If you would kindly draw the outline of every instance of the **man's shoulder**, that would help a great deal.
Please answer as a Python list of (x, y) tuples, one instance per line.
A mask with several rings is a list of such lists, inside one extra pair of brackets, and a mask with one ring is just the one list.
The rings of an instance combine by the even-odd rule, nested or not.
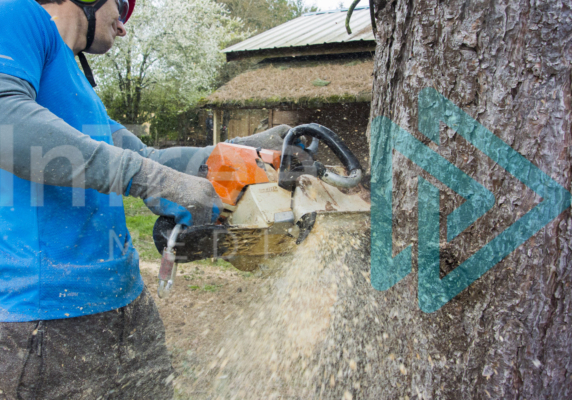
[(61, 45), (61, 40), (56, 26), (49, 13), (41, 6), (33, 0), (0, 0), (0, 72), (23, 79), (31, 83), (38, 93), (43, 68), (57, 55)]
[[(40, 14), (43, 10), (42, 6), (38, 4), (35, 0), (0, 0), (0, 7), (3, 11), (10, 12), (19, 13), (24, 11), (32, 13), (36, 13)], [(4, 16), (4, 14), (1, 15)]]
[(51, 17), (43, 7), (33, 0), (0, 0), (0, 19), (3, 24), (20, 24), (22, 23), (31, 28), (46, 28), (51, 29)]

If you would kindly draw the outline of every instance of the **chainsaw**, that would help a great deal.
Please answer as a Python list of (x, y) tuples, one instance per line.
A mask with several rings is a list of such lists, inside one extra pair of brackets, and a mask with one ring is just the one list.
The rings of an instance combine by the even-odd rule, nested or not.
[[(159, 296), (163, 297), (173, 286), (177, 264), (210, 258), (223, 258), (241, 271), (253, 271), (268, 258), (290, 252), (308, 237), (317, 219), (329, 219), (343, 225), (368, 216), (370, 211), (369, 192), (360, 184), (363, 172), (358, 160), (336, 134), (326, 127), (316, 124), (306, 124), (291, 129), (285, 137), (282, 152), (226, 143), (218, 143), (199, 172), (210, 181), (223, 202), (224, 207), (216, 224), (184, 228), (169, 217), (159, 217), (154, 225), (153, 238), (158, 251), (163, 255), (159, 275)], [(320, 144), (328, 146), (344, 167), (325, 167), (322, 163), (312, 160)], [(296, 145), (302, 136), (313, 138), (311, 143), (305, 150)]]

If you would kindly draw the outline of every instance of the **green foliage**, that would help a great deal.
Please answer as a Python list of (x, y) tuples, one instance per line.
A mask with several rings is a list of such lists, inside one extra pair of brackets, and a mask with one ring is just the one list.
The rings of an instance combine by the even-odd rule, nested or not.
[(213, 266), (220, 267), (223, 269), (235, 269), (233, 265), (228, 262), (220, 258), (217, 259), (213, 261), (210, 259), (195, 261), (196, 264), (209, 266)]
[(149, 136), (144, 136), (140, 137), (141, 141), (147, 146), (153, 146), (155, 141), (155, 137), (152, 135), (147, 135)]
[(319, 78), (315, 79), (317, 80), (312, 81), (312, 85), (318, 87), (323, 87), (328, 85), (332, 82), (324, 80), (323, 80)]
[[(245, 29), (244, 32), (246, 38), (258, 34), (298, 17), (307, 12), (311, 12), (319, 10), (314, 6), (310, 7), (306, 7), (303, 0), (217, 0), (217, 2), (226, 6), (229, 11), (231, 16), (240, 20), (244, 25)], [(245, 59), (247, 60), (235, 61), (225, 64), (220, 68), (216, 83), (216, 88), (221, 86), (243, 72), (247, 70), (260, 61), (259, 59)], [(241, 40), (235, 39), (227, 43), (227, 47), (237, 43)]]

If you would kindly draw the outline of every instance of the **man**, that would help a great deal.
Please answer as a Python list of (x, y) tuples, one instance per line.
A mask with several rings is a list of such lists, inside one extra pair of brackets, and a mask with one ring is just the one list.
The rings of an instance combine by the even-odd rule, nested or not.
[[(91, 75), (82, 52), (102, 54), (109, 50), (117, 36), (125, 36), (125, 23), (133, 11), (134, 0), (5, 0), (0, 0), (0, 399), (73, 399), (78, 398), (171, 399), (173, 372), (165, 345), (163, 325), (151, 298), (144, 287), (138, 268), (138, 256), (132, 245), (126, 226), (121, 195), (164, 199), (155, 210), (158, 214), (174, 216), (180, 223), (201, 225), (213, 222), (223, 205), (209, 181), (194, 176), (213, 148), (189, 148), (158, 151), (146, 147), (132, 134), (108, 117), (104, 107), (90, 85)], [(280, 149), (284, 127), (240, 140), (241, 144)], [(78, 69), (75, 55), (80, 56), (86, 76)]]

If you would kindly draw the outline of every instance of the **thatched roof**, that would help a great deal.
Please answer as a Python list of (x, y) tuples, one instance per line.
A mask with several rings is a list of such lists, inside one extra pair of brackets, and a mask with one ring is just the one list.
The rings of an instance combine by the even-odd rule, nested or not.
[(214, 108), (223, 107), (236, 107), (253, 108), (270, 107), (281, 104), (301, 104), (311, 106), (319, 106), (325, 103), (369, 102), (371, 99), (373, 60), (346, 60), (267, 64), (241, 74), (220, 88), (203, 101), (203, 105)]

